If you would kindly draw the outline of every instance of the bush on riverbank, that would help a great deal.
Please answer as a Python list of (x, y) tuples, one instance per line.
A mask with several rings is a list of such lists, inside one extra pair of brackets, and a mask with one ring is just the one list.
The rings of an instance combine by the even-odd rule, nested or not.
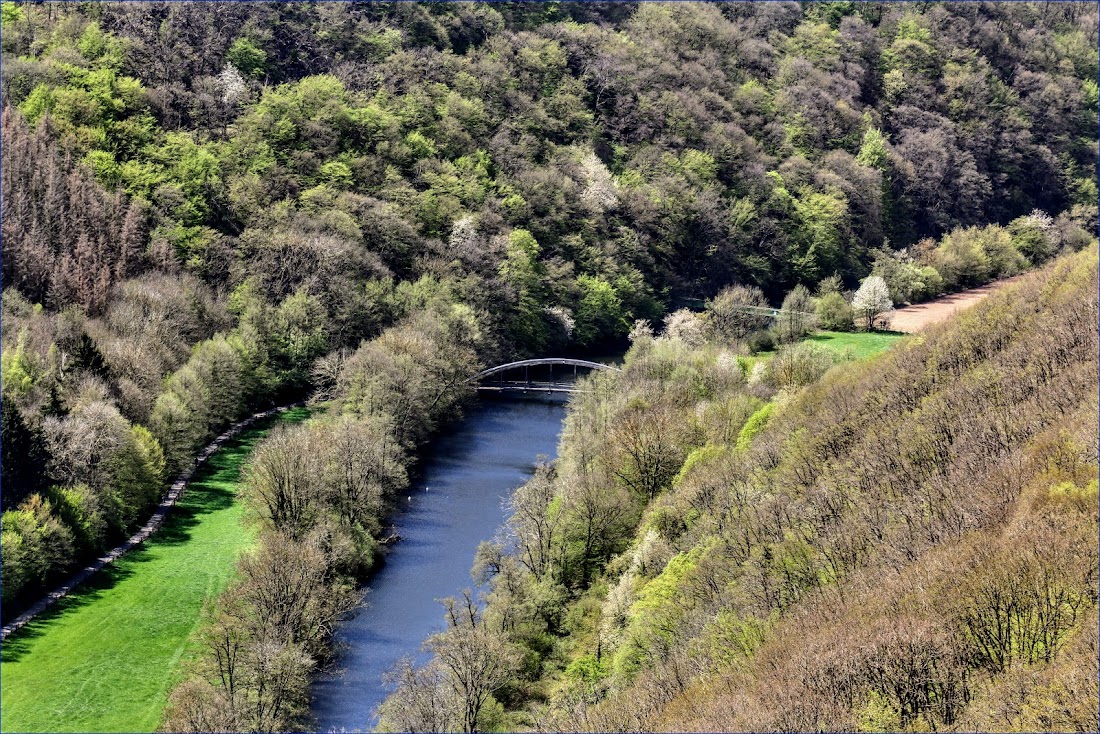
[(184, 682), (173, 691), (164, 726), (171, 731), (272, 731), (308, 728), (309, 688), (312, 674), (328, 660), (330, 637), (339, 618), (359, 602), (358, 584), (373, 565), (381, 522), (391, 503), (403, 491), (415, 452), (443, 421), (453, 419), (470, 390), (464, 381), (477, 370), (480, 336), (473, 313), (440, 297), (339, 361), (326, 412), (308, 423), (274, 432), (257, 448), (247, 469), (241, 495), (252, 521), (261, 529), (257, 548), (238, 563), (239, 578), (221, 596), (199, 636), (201, 652)]

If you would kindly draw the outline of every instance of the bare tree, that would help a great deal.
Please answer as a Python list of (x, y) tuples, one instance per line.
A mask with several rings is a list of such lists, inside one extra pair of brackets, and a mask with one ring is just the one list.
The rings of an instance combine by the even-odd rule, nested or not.
[(456, 700), (449, 689), (444, 671), (437, 665), (431, 664), (418, 668), (414, 667), (410, 659), (404, 658), (397, 663), (396, 667), (384, 676), (384, 682), (394, 686), (394, 692), (379, 706), (378, 715), (385, 728), (396, 731), (415, 732), (441, 732), (455, 730), (460, 712)]
[(798, 285), (788, 293), (783, 302), (776, 325), (780, 340), (787, 342), (797, 341), (812, 331), (816, 325), (817, 318), (815, 312), (815, 306), (808, 290), (803, 285)]
[(611, 432), (609, 442), (615, 457), (613, 461), (615, 475), (627, 486), (651, 500), (669, 484), (681, 466), (685, 453), (682, 445), (683, 419), (669, 406), (662, 403), (652, 406), (632, 406), (621, 414), (618, 423)]
[(636, 515), (636, 511), (629, 492), (609, 479), (605, 482), (598, 481), (594, 475), (572, 477), (564, 489), (565, 508), (568, 514), (568, 524), (567, 531), (571, 539), (580, 543), (581, 551), (579, 558), (582, 566), (582, 580), (587, 583), (593, 566), (609, 557), (617, 543), (627, 534)]
[(394, 437), (392, 427), (383, 417), (371, 417), (357, 418), (346, 414), (337, 418), (335, 422), (313, 431), (308, 441), (321, 453), (324, 464), (322, 472), (325, 499), (343, 521), (374, 530), (383, 512), (383, 500), (408, 483), (404, 467), (404, 453)]
[(262, 517), (278, 529), (299, 538), (308, 528), (317, 512), (318, 484), (322, 469), (320, 458), (304, 438), (308, 435), (308, 427), (275, 428), (257, 449), (247, 470), (244, 485), (247, 494)]
[(766, 310), (769, 305), (762, 291), (757, 287), (736, 285), (725, 289), (707, 304), (707, 315), (709, 328), (712, 338), (728, 341), (743, 339), (753, 332), (766, 329), (769, 324), (770, 317)]
[(321, 654), (323, 642), (331, 635), (338, 619), (355, 606), (358, 596), (350, 584), (340, 582), (320, 543), (311, 538), (299, 542), (284, 534), (272, 532), (267, 534), (259, 550), (243, 558), (239, 565), (241, 584), (236, 590), (244, 609), (250, 610), (249, 623), (254, 638), (286, 641), (301, 644), (308, 653)]
[(517, 668), (519, 661), (517, 653), (496, 633), (487, 629), (482, 622), (479, 609), (468, 589), (459, 600), (452, 598), (444, 600), (449, 629), (431, 636), (424, 645), (435, 654), (435, 662), (445, 674), (447, 683), (459, 702), (461, 713), (461, 727), (463, 732), (474, 732), (478, 730), (478, 717), (493, 693), (506, 683)]
[(561, 511), (550, 507), (557, 495), (553, 469), (549, 464), (539, 464), (532, 479), (514, 492), (509, 505), (511, 513), (509, 524), (516, 536), (520, 560), (535, 577), (541, 578), (551, 569), (557, 530), (561, 519)]

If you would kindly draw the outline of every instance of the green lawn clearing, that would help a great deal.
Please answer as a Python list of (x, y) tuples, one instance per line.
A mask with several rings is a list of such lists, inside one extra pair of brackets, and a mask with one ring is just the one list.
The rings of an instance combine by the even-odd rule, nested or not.
[(851, 358), (862, 359), (876, 355), (890, 348), (899, 340), (909, 335), (898, 332), (844, 332), (820, 331), (805, 340), (810, 343), (825, 347), (842, 355), (850, 354)]
[(239, 554), (253, 542), (253, 534), (241, 526), (242, 508), (234, 499), (240, 472), (256, 442), (278, 421), (298, 422), (308, 417), (308, 409), (297, 408), (245, 430), (210, 458), (168, 517), (162, 530), (3, 642), (0, 670), (0, 729), (5, 732), (149, 732), (159, 727), (171, 685), (178, 681), (180, 662), (189, 651), (189, 638), (201, 621), (204, 603), (216, 597), (232, 574)]
[[(840, 358), (863, 359), (875, 356), (887, 350), (900, 340), (910, 335), (905, 333), (888, 331), (866, 332), (849, 332), (819, 331), (804, 339), (803, 342), (813, 344), (832, 351)], [(757, 362), (766, 362), (776, 355), (776, 349), (762, 350), (754, 355), (737, 358), (746, 364), (747, 368), (746, 374), (750, 373)]]

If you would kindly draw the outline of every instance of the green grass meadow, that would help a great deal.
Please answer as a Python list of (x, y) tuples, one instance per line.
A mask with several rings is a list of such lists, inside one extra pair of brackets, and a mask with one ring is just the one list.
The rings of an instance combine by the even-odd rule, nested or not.
[(874, 356), (890, 348), (898, 341), (909, 335), (897, 332), (845, 332), (821, 331), (805, 339), (806, 342), (827, 348), (843, 356), (848, 355), (855, 359), (863, 359)]
[[(911, 335), (898, 332), (881, 331), (875, 332), (852, 332), (818, 331), (802, 341), (834, 352), (840, 360), (848, 359), (861, 360), (875, 356), (889, 349), (899, 341)], [(759, 361), (768, 361), (776, 355), (775, 348), (761, 351), (749, 357), (742, 358), (748, 365), (749, 371)]]
[(210, 458), (168, 517), (162, 529), (141, 546), (108, 567), (3, 643), (0, 670), (0, 727), (4, 732), (153, 732), (160, 724), (170, 688), (179, 678), (179, 663), (189, 652), (189, 639), (201, 621), (204, 604), (221, 592), (234, 570), (237, 557), (253, 542), (253, 534), (241, 526), (242, 506), (234, 501), (241, 470), (256, 443), (276, 421), (297, 422), (308, 417), (308, 409), (298, 408), (245, 430)]

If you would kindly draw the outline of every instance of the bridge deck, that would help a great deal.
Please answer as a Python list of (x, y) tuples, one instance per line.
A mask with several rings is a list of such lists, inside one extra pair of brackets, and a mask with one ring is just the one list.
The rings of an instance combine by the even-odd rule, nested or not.
[(528, 385), (524, 383), (498, 383), (490, 385), (480, 385), (476, 388), (478, 392), (527, 392), (572, 394), (578, 392), (577, 388), (572, 386), (561, 384), (534, 384)]

